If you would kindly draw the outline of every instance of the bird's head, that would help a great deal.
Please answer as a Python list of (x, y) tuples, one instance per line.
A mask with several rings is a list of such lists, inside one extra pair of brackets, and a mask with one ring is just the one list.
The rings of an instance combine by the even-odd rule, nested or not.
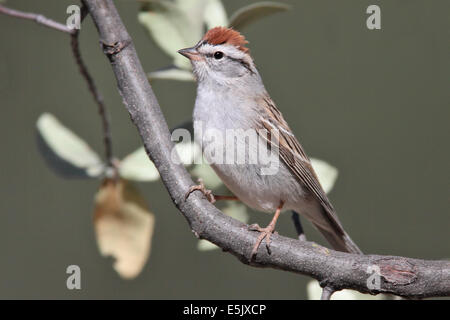
[(199, 81), (206, 80), (214, 80), (221, 83), (233, 81), (233, 79), (240, 78), (249, 75), (253, 75), (257, 73), (254, 63), (249, 53), (249, 49), (244, 46), (248, 43), (240, 33), (230, 28), (222, 27), (216, 27), (209, 30), (199, 42), (194, 47), (182, 49), (177, 52), (190, 59), (194, 73)]

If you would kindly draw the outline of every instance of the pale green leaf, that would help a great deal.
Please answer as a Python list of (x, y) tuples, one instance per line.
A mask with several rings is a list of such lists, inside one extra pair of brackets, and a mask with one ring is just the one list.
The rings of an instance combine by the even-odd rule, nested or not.
[(189, 22), (190, 26), (190, 30), (194, 33), (191, 37), (195, 37), (194, 41), (197, 42), (203, 34), (203, 29), (204, 21), (203, 19), (207, 5), (208, 5), (210, 0), (175, 0), (174, 3), (178, 10), (184, 14)]
[(119, 175), (123, 178), (130, 180), (137, 181), (154, 181), (159, 179), (159, 175), (158, 171), (153, 163), (149, 158), (146, 153), (144, 147), (140, 147), (135, 151), (127, 156), (120, 162), (119, 167)]
[[(149, 158), (143, 146), (141, 147), (127, 156), (120, 162), (118, 170), (121, 177), (129, 180), (147, 182), (159, 180), (159, 175), (158, 171), (153, 163)], [(175, 145), (175, 149), (181, 162), (186, 165), (190, 165), (199, 161), (200, 161), (201, 153), (200, 147), (194, 143), (179, 143)]]
[(197, 249), (200, 251), (209, 251), (217, 249), (219, 249), (220, 248), (211, 242), (207, 240), (202, 239), (198, 241), (197, 245)]
[(222, 212), (235, 219), (240, 221), (244, 223), (248, 223), (249, 219), (249, 216), (247, 212), (247, 207), (242, 203), (238, 201), (230, 200), (232, 201), (227, 201), (227, 202), (226, 206), (222, 209)]
[(234, 13), (230, 19), (230, 27), (239, 30), (252, 23), (255, 21), (278, 12), (287, 11), (290, 7), (287, 5), (282, 3), (272, 2), (260, 2), (248, 5), (240, 9)]
[(194, 81), (195, 79), (192, 72), (193, 71), (181, 69), (174, 66), (171, 67), (151, 72), (147, 75), (150, 81), (155, 80), (169, 80), (190, 81)]
[(191, 21), (177, 6), (170, 2), (165, 1), (159, 2), (152, 2), (151, 7), (149, 11), (143, 11), (138, 14), (138, 20), (148, 31), (155, 43), (167, 54), (174, 59), (174, 63), (181, 68), (189, 68), (190, 64), (189, 60), (177, 53), (177, 51), (183, 48), (192, 46), (201, 38), (201, 32), (198, 32), (196, 24), (191, 23)]
[(38, 146), (43, 156), (50, 166), (58, 173), (65, 177), (99, 177), (104, 173), (105, 165), (97, 154), (91, 149), (87, 143), (66, 127), (59, 122), (51, 113), (44, 113), (37, 119)]
[(338, 176), (338, 171), (337, 169), (326, 162), (322, 160), (311, 158), (311, 163), (319, 179), (319, 181), (322, 186), (322, 187), (326, 193), (329, 193), (332, 189)]
[(221, 0), (208, 0), (205, 9), (204, 16), (204, 20), (206, 24), (207, 30), (217, 26), (228, 26), (228, 20), (226, 12)]

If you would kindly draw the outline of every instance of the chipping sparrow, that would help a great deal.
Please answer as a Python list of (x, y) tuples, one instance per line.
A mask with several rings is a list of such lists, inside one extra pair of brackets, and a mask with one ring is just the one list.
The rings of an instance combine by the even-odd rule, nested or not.
[[(267, 175), (261, 174), (262, 163), (211, 163), (212, 167), (225, 184), (242, 202), (259, 211), (276, 213), (266, 229), (253, 224), (249, 229), (261, 232), (249, 258), (254, 257), (261, 243), (265, 239), (267, 248), (270, 252), (270, 236), (274, 231), (276, 222), (282, 210), (294, 210), (308, 218), (336, 250), (355, 253), (362, 253), (344, 230), (331, 204), (322, 188), (307, 156), (267, 92), (246, 46), (247, 41), (240, 33), (230, 28), (217, 27), (208, 31), (202, 39), (193, 47), (177, 51), (190, 59), (198, 84), (196, 101), (193, 114), (195, 137), (202, 146), (206, 160), (212, 156), (205, 154), (205, 149), (223, 150), (223, 155), (236, 150), (227, 149), (228, 144), (220, 139), (212, 139), (205, 134), (209, 129), (226, 135), (227, 130), (251, 130), (260, 137), (262, 128), (275, 133), (258, 140), (257, 146), (251, 145), (249, 140), (243, 140), (244, 148), (253, 149), (261, 148), (266, 151), (274, 149), (278, 152), (280, 160), (275, 174)], [(215, 199), (209, 191), (195, 185), (187, 194), (195, 190), (202, 190), (210, 201)]]

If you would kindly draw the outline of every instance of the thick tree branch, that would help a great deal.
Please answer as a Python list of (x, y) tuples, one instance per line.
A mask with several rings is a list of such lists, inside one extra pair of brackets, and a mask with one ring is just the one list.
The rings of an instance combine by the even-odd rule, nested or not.
[[(193, 232), (197, 237), (209, 240), (234, 255), (244, 263), (248, 263), (248, 258), (257, 237), (256, 233), (248, 231), (246, 225), (223, 214), (197, 193), (193, 193), (186, 202), (184, 198), (185, 194), (193, 182), (183, 166), (175, 163), (170, 159), (173, 146), (168, 128), (158, 103), (137, 56), (134, 46), (111, 0), (84, 0), (98, 30), (105, 53), (109, 59), (117, 80), (118, 88), (126, 108), (138, 130), (148, 154), (155, 164), (174, 203), (187, 220)], [(250, 263), (254, 266), (274, 268), (310, 276), (318, 280), (323, 287), (330, 287), (336, 290), (347, 288), (373, 294), (383, 292), (408, 297), (450, 296), (450, 261), (429, 261), (391, 256), (367, 255), (356, 255), (333, 251), (310, 242), (287, 238), (274, 234), (271, 247), (272, 253), (268, 254), (263, 245), (259, 250), (256, 259)], [(369, 290), (368, 284), (369, 270), (379, 270), (380, 286)]]
[(24, 12), (16, 10), (0, 5), (0, 13), (14, 17), (29, 20), (35, 21), (37, 23), (56, 30), (67, 33), (71, 34), (75, 33), (75, 29), (70, 28), (63, 24), (47, 18), (41, 14), (31, 13)]

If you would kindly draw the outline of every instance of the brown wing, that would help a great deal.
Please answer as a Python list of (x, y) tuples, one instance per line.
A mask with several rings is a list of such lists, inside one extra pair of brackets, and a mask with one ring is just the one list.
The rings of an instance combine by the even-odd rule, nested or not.
[[(306, 187), (310, 192), (320, 203), (324, 210), (327, 219), (335, 229), (345, 235), (345, 233), (338, 219), (334, 209), (319, 182), (316, 173), (312, 167), (309, 159), (302, 147), (292, 132), (287, 123), (284, 119), (281, 113), (276, 107), (270, 97), (266, 96), (262, 100), (258, 102), (267, 106), (267, 112), (261, 115), (261, 121), (263, 128), (269, 132), (275, 128), (279, 128), (278, 135), (278, 145), (280, 158), (297, 177), (300, 183)], [(273, 139), (277, 138), (273, 136), (269, 136)]]

